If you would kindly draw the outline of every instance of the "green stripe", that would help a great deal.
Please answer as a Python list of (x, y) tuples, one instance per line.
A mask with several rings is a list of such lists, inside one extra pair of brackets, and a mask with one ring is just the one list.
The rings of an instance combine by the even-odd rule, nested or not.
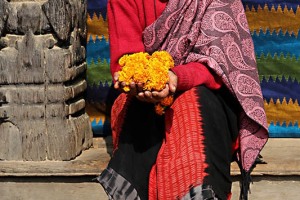
[(87, 74), (87, 80), (89, 85), (93, 85), (94, 84), (99, 85), (100, 81), (103, 82), (107, 81), (110, 82), (112, 81), (111, 73), (110, 72), (110, 68), (109, 64), (106, 59), (100, 60), (100, 59), (96, 62), (93, 61), (93, 59), (89, 65), (88, 63)]
[(295, 56), (289, 56), (284, 57), (282, 54), (279, 56), (275, 55), (273, 58), (269, 53), (266, 57), (262, 53), (260, 57), (257, 56), (257, 66), (260, 79), (261, 81), (264, 76), (267, 77), (273, 76), (272, 77), (274, 81), (277, 76), (281, 79), (281, 78), (284, 74), (285, 77), (291, 77), (292, 79), (296, 78), (299, 82), (300, 78), (300, 60), (297, 60)]

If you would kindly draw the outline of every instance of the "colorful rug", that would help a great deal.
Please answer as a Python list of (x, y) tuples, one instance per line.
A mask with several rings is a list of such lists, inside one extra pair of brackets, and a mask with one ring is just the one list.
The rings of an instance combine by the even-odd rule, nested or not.
[[(300, 96), (300, 39), (299, 35), (300, 31), (300, 0), (242, 0), (244, 5), (251, 33), (253, 38), (262, 90), (264, 96), (270, 135), (272, 137), (300, 137), (300, 108), (299, 104)], [(110, 127), (109, 110), (113, 101), (117, 94), (111, 87), (112, 81), (109, 68), (110, 57), (109, 52), (109, 48), (108, 25), (106, 15), (107, 10), (106, 8), (107, 0), (88, 0), (88, 14), (87, 23), (88, 27), (87, 48), (87, 61), (88, 65), (87, 76), (88, 83), (87, 98), (87, 109), (92, 125), (94, 136), (105, 136), (111, 133)]]

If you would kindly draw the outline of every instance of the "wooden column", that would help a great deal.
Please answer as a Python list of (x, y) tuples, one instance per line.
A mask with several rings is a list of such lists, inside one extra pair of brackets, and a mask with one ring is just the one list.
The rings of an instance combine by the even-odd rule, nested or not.
[(74, 158), (92, 145), (92, 133), (89, 118), (85, 111), (85, 101), (84, 97), (87, 84), (85, 78), (86, 67), (85, 54), (86, 28), (86, 0), (0, 0), (0, 132), (0, 160), (30, 160), (34, 161), (53, 160), (69, 160)]

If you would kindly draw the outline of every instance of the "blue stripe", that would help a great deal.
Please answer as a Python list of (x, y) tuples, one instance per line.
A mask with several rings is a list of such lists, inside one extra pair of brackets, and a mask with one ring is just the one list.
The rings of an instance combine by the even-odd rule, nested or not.
[(287, 127), (286, 123), (284, 123), (280, 126), (278, 122), (275, 126), (274, 123), (271, 123), (269, 127), (270, 138), (271, 137), (275, 138), (280, 137), (288, 138), (286, 137), (296, 138), (300, 138), (300, 129), (298, 125), (298, 123), (296, 123), (293, 125), (290, 123)]
[(291, 98), (294, 102), (297, 98), (298, 102), (300, 102), (300, 86), (297, 80), (292, 80), (290, 77), (287, 81), (283, 75), (281, 82), (278, 78), (274, 81), (271, 76), (267, 82), (265, 76), (261, 82), (261, 86), (264, 99), (265, 99), (269, 102), (272, 97), (273, 100), (280, 99), (281, 103), (282, 101), (285, 97), (287, 101)]
[(93, 16), (94, 12), (99, 17), (100, 13), (104, 19), (106, 19), (107, 11), (107, 4), (108, 0), (88, 0), (87, 3), (87, 11), (90, 16)]
[(95, 119), (94, 119), (91, 124), (92, 128), (93, 135), (96, 136), (106, 136), (111, 134), (110, 122), (107, 118), (104, 122), (100, 119), (98, 123), (97, 123)]
[(107, 0), (88, 0), (87, 3), (87, 9), (102, 9), (107, 7)]
[(106, 59), (109, 63), (110, 58), (109, 47), (109, 42), (106, 41), (104, 37), (104, 36), (101, 37), (101, 41), (97, 36), (95, 43), (90, 36), (90, 38), (88, 43), (87, 44), (86, 50), (87, 56), (86, 54), (87, 59), (87, 63), (90, 64), (93, 59), (95, 63), (99, 58), (102, 60)]
[(295, 55), (297, 59), (298, 58), (300, 57), (300, 37), (296, 38), (295, 34), (289, 35), (289, 33), (283, 34), (281, 30), (278, 34), (274, 32), (272, 33), (271, 34), (269, 30), (265, 33), (261, 30), (258, 32), (254, 31), (253, 35), (252, 36), (254, 44), (256, 54), (259, 56), (263, 53), (264, 55), (271, 54), (273, 57), (276, 53), (278, 55), (283, 54), (284, 56), (291, 55)]

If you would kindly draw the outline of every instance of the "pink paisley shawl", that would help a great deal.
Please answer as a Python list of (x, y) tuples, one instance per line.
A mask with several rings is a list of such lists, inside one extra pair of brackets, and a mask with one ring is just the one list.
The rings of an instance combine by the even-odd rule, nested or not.
[(243, 6), (240, 0), (169, 0), (168, 4), (160, 17), (152, 24), (145, 29), (143, 35), (146, 51), (151, 53), (157, 50), (166, 50), (172, 55), (175, 61), (176, 65), (192, 62), (199, 62), (204, 63), (216, 73), (223, 81), (231, 92), (235, 95), (242, 107), (244, 112), (240, 116), (240, 126), (239, 137), (240, 149), (239, 156), (243, 169), (249, 171), (259, 153), (267, 141), (268, 136), (266, 116), (263, 106), (263, 100), (257, 72), (253, 41), (252, 40)]

